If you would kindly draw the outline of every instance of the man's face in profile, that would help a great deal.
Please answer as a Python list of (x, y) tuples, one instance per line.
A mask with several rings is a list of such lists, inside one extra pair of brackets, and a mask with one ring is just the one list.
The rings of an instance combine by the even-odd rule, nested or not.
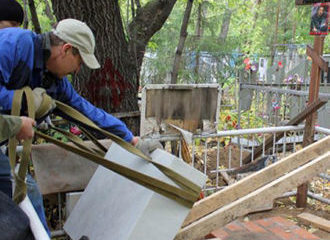
[(322, 16), (324, 12), (324, 7), (320, 7), (318, 11), (318, 16)]

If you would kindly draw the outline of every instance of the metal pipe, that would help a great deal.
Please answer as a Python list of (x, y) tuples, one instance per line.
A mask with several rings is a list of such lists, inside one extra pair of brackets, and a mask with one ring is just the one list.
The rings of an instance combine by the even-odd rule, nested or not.
[(289, 131), (296, 131), (303, 130), (304, 126), (302, 125), (298, 125), (300, 126), (286, 126), (274, 127), (258, 128), (242, 129), (234, 130), (218, 131), (217, 133), (209, 134), (197, 134), (193, 136), (193, 138), (197, 138), (214, 137), (236, 136), (243, 135), (256, 134), (269, 133), (273, 133)]
[[(260, 90), (268, 92), (273, 92), (283, 94), (289, 94), (299, 96), (307, 96), (310, 94), (306, 91), (299, 91), (295, 90), (285, 89), (270, 87), (266, 87), (258, 86), (250, 84), (241, 84), (241, 88), (249, 89)], [(330, 94), (328, 93), (320, 93), (319, 95), (320, 97), (324, 97), (328, 99), (330, 99)]]
[(322, 133), (328, 135), (330, 135), (330, 129), (322, 127), (316, 126), (315, 129), (317, 132)]
[[(311, 198), (319, 201), (326, 204), (330, 205), (330, 199), (328, 199), (317, 194), (311, 193), (313, 192), (308, 191), (307, 196)], [(284, 198), (294, 196), (297, 194), (297, 191), (295, 190), (290, 192), (285, 193), (280, 197), (277, 199), (281, 198)]]
[[(235, 130), (217, 131), (217, 133), (211, 133), (195, 134), (193, 135), (193, 139), (204, 138), (211, 138), (231, 136), (236, 136), (254, 134), (273, 133), (282, 132), (295, 131), (299, 131), (304, 129), (304, 125), (300, 125), (298, 126), (287, 126), (271, 127), (261, 128), (241, 129)], [(144, 137), (147, 139), (156, 139), (160, 141), (171, 141), (180, 139), (180, 135), (176, 134), (173, 134), (169, 135), (161, 135)], [(321, 127), (316, 127), (316, 130), (321, 133), (328, 134), (330, 134), (330, 129), (325, 128)]]

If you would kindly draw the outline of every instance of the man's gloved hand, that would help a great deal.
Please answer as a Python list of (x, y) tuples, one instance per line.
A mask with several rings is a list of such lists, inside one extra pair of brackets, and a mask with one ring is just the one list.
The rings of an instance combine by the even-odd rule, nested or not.
[(151, 153), (158, 148), (163, 149), (163, 147), (159, 141), (158, 140), (148, 139), (143, 140), (145, 139), (138, 138), (138, 140), (135, 146), (140, 150), (147, 156), (150, 156)]
[(55, 101), (48, 95), (47, 94), (45, 89), (41, 88), (37, 88), (33, 89), (34, 102), (35, 104), (36, 118), (38, 119), (43, 117), (53, 110), (56, 106)]

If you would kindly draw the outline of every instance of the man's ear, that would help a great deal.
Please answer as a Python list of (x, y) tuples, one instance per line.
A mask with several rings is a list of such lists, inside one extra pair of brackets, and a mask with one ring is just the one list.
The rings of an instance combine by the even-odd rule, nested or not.
[(62, 49), (64, 54), (67, 54), (68, 50), (72, 48), (71, 44), (67, 43), (65, 43), (64, 45), (63, 43)]

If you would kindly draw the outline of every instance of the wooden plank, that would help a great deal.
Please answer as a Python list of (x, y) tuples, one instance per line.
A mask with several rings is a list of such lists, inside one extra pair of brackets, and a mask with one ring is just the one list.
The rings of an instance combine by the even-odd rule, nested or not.
[(312, 58), (313, 62), (315, 62), (318, 66), (320, 68), (325, 72), (328, 72), (328, 62), (324, 60), (324, 58), (317, 53), (312, 47), (308, 45), (306, 49), (306, 54)]
[(215, 211), (203, 218), (181, 229), (176, 236), (175, 240), (184, 240), (188, 239), (191, 240), (200, 239), (216, 229), (221, 227), (237, 218), (238, 217), (243, 216), (249, 213), (258, 210), (259, 206), (273, 205), (273, 200), (279, 197), (286, 192), (300, 184), (309, 180), (318, 174), (330, 167), (330, 151), (302, 166), (290, 172), (266, 185), (231, 203)]
[[(319, 96), (320, 80), (321, 72), (318, 63), (313, 59), (311, 71), (311, 79), (309, 89), (309, 98), (308, 105), (313, 104), (317, 100)], [(315, 125), (318, 113), (314, 112), (306, 117), (305, 128), (303, 142), (304, 147), (310, 144), (314, 141), (314, 137)], [(303, 208), (307, 206), (307, 201), (308, 183), (304, 183), (304, 184), (298, 187), (297, 192), (296, 206), (299, 208)], [(323, 53), (324, 40), (324, 36), (316, 36), (314, 39), (314, 53), (319, 56)]]
[(319, 156), (327, 152), (330, 148), (330, 136), (329, 136), (291, 155), (267, 167), (262, 170), (251, 175), (214, 194), (195, 203), (184, 223), (183, 227), (218, 209), (252, 192), (266, 184), (276, 179), (284, 174), (293, 170)]
[[(288, 126), (297, 125), (302, 122), (310, 115), (315, 112), (320, 108), (327, 103), (327, 99), (321, 98), (314, 102), (308, 106), (300, 113), (288, 122), (285, 126)], [(269, 136), (265, 141), (265, 151), (269, 148), (273, 146), (273, 136)], [(255, 159), (262, 155), (263, 150), (263, 146), (262, 145), (258, 147), (257, 147), (254, 152), (254, 159)], [(251, 154), (248, 155), (248, 156), (243, 159), (243, 163), (246, 164), (250, 162), (251, 160)], [(282, 132), (278, 132), (280, 133), (277, 133), (275, 138), (276, 140), (277, 141), (283, 137), (284, 133)]]
[(312, 214), (304, 212), (305, 213), (302, 213), (297, 216), (299, 220), (303, 221), (305, 223), (310, 224), (313, 226), (326, 231), (329, 232), (330, 232), (330, 221)]

